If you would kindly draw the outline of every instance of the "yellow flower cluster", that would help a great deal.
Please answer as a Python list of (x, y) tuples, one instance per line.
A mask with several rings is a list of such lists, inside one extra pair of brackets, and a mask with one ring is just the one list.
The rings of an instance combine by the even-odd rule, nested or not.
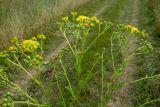
[(80, 16), (75, 20), (81, 23), (87, 23), (91, 21), (93, 21), (97, 23), (100, 23), (100, 20), (95, 16), (94, 16), (90, 18), (89, 17), (80, 15)]
[(100, 23), (100, 20), (95, 16), (94, 15), (91, 19), (91, 20), (97, 22), (95, 23)]
[(125, 26), (129, 31), (130, 29), (131, 33), (135, 33), (140, 34), (140, 30), (138, 28), (134, 27), (131, 25), (127, 25)]
[[(79, 24), (79, 25), (87, 27), (90, 26), (94, 27), (96, 23), (98, 23), (96, 24), (100, 23), (100, 21), (96, 16), (90, 17), (82, 15), (77, 16), (77, 12), (72, 12), (70, 13), (72, 16), (72, 20), (78, 22)], [(62, 20), (62, 21), (67, 22), (69, 22), (69, 18), (66, 16), (67, 17), (63, 17)]]
[(86, 16), (81, 15), (75, 20), (81, 23), (88, 23), (90, 20), (90, 18)]
[(64, 18), (63, 16), (62, 21), (67, 22), (69, 22), (69, 18), (67, 16), (65, 17)]
[(131, 25), (124, 25), (120, 24), (119, 27), (129, 30), (131, 33), (135, 33), (141, 35), (141, 37), (145, 37), (144, 38), (148, 36), (148, 33), (144, 30), (142, 31), (135, 27)]
[(18, 50), (15, 46), (11, 46), (7, 49), (10, 51), (17, 51)]
[(100, 23), (100, 20), (95, 16), (94, 16), (90, 18), (89, 17), (80, 15), (76, 20), (78, 22), (82, 25), (86, 26), (90, 26), (94, 27), (95, 25), (95, 23)]
[(20, 45), (23, 51), (26, 52), (32, 52), (36, 51), (39, 47), (40, 45), (38, 41), (30, 40), (25, 40), (20, 44), (22, 45)]

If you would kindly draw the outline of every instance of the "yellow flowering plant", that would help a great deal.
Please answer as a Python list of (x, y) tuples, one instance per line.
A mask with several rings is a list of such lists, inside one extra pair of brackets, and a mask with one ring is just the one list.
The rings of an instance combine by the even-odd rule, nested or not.
[[(126, 85), (123, 85), (128, 83), (125, 83), (119, 81), (119, 80), (121, 76), (124, 72), (125, 68), (127, 64), (134, 56), (142, 54), (144, 55), (145, 54), (149, 55), (152, 54), (153, 50), (152, 44), (148, 41), (147, 40), (148, 35), (145, 30), (141, 30), (131, 25), (118, 24), (116, 27), (116, 30), (113, 31), (111, 36), (110, 37), (110, 51), (111, 52), (107, 53), (111, 55), (111, 58), (109, 58), (112, 64), (111, 63), (113, 71), (111, 78), (111, 83), (109, 83), (108, 87), (111, 87), (107, 90), (110, 90), (109, 94), (108, 94), (110, 99), (108, 99), (108, 103), (112, 98), (113, 92), (120, 88)], [(129, 40), (134, 38), (136, 38), (138, 39), (140, 44), (137, 44), (137, 47), (133, 47), (136, 49), (133, 49), (130, 53), (129, 51), (129, 55), (125, 55), (125, 54), (129, 47)], [(115, 57), (121, 58), (121, 63), (119, 63), (117, 64), (118, 59)], [(115, 51), (116, 49), (116, 53)], [(120, 56), (122, 57), (119, 57)]]
[[(65, 105), (69, 105), (76, 106), (76, 103), (81, 99), (82, 95), (82, 90), (84, 90), (89, 81), (94, 78), (95, 72), (91, 71), (94, 67), (90, 69), (91, 68), (87, 68), (88, 72), (84, 72), (85, 70), (83, 67), (84, 54), (85, 55), (97, 41), (103, 35), (108, 31), (111, 30), (110, 32), (110, 36), (107, 37), (110, 38), (110, 45), (109, 50), (103, 49), (102, 48), (102, 53), (99, 55), (102, 63), (101, 73), (102, 77), (101, 86), (102, 84), (101, 91), (101, 107), (105, 103), (109, 102), (111, 99), (114, 91), (120, 88), (123, 84), (124, 83), (119, 82), (119, 79), (124, 71), (126, 65), (128, 61), (129, 60), (134, 56), (140, 54), (147, 54), (152, 52), (153, 50), (151, 43), (145, 40), (146, 39), (148, 35), (144, 30), (140, 30), (137, 28), (131, 25), (127, 25), (123, 24), (113, 25), (111, 22), (105, 21), (95, 16), (91, 17), (77, 14), (77, 12), (75, 16), (71, 11), (71, 14), (68, 18), (68, 16), (62, 18), (62, 22), (58, 23), (60, 31), (61, 31), (69, 46), (71, 52), (72, 52), (74, 60), (74, 65), (76, 80), (75, 78), (73, 83), (72, 78), (69, 73), (66, 69), (62, 59), (66, 53), (66, 52), (63, 48), (60, 58), (60, 63), (63, 69), (63, 73), (66, 79), (67, 83), (65, 87), (65, 88), (69, 94), (68, 98), (70, 98), (71, 102)], [(106, 90), (111, 90), (109, 91), (108, 91), (106, 96), (108, 97), (107, 102), (106, 100), (104, 101), (104, 77), (104, 60), (105, 54), (107, 54), (109, 58), (109, 63), (111, 63), (112, 68), (112, 72), (113, 72), (108, 83)], [(141, 44), (141, 45), (134, 50), (132, 51), (130, 55), (125, 57), (123, 54), (127, 49), (128, 47), (128, 42), (130, 38), (133, 34), (136, 38), (140, 38)], [(122, 59), (120, 64), (116, 65), (116, 55), (120, 56), (121, 53)], [(97, 60), (96, 62), (89, 62), (87, 63), (92, 63), (97, 64)], [(95, 37), (92, 37), (92, 33), (94, 33)], [(74, 39), (71, 42), (70, 39)], [(66, 95), (66, 93), (62, 93), (65, 95)], [(61, 97), (64, 98), (62, 94)], [(68, 101), (67, 99), (63, 99), (63, 100), (67, 100)]]
[[(90, 17), (82, 15), (78, 15), (77, 13), (73, 12), (70, 13), (72, 14), (68, 17), (64, 17), (62, 18), (62, 22), (58, 23), (59, 27), (59, 28), (67, 42), (72, 53), (74, 58), (74, 66), (77, 79), (74, 81), (77, 83), (74, 87), (72, 84), (72, 82), (68, 76), (69, 75), (65, 68), (65, 67), (62, 60), (65, 54), (69, 51), (68, 49), (64, 49), (63, 48), (62, 53), (60, 56), (60, 63), (64, 71), (64, 75), (69, 85), (65, 86), (66, 90), (70, 93), (71, 97), (70, 95), (72, 101), (69, 105), (75, 106), (74, 103), (80, 99), (82, 90), (85, 88), (88, 82), (92, 77), (95, 74), (90, 71), (92, 71), (91, 69), (88, 73), (84, 73), (83, 70), (82, 66), (84, 55), (84, 54), (88, 52), (88, 51), (101, 36), (108, 30), (112, 27), (112, 23), (110, 22), (104, 21), (96, 17), (97, 16)], [(96, 39), (95, 37), (93, 41), (88, 41), (90, 37), (89, 38), (90, 33), (94, 31), (95, 29), (96, 33), (95, 31)], [(73, 42), (70, 41), (70, 39), (73, 39)], [(86, 75), (86, 77), (81, 76), (83, 75)], [(70, 35), (72, 36), (67, 36)], [(60, 81), (59, 79), (58, 81)]]
[[(61, 22), (58, 23), (58, 27), (67, 43), (69, 48), (62, 48), (58, 58), (58, 62), (55, 62), (60, 64), (62, 72), (59, 71), (60, 75), (61, 76), (52, 74), (51, 77), (50, 83), (44, 84), (41, 77), (41, 67), (43, 60), (43, 48), (46, 38), (44, 34), (39, 34), (35, 37), (20, 41), (17, 37), (13, 37), (12, 44), (6, 51), (0, 52), (0, 63), (3, 63), (0, 66), (0, 80), (5, 81), (8, 87), (12, 88), (19, 92), (25, 99), (21, 101), (14, 101), (12, 93), (7, 93), (7, 97), (5, 96), (0, 102), (0, 106), (6, 106), (13, 107), (17, 104), (25, 104), (29, 106), (42, 107), (51, 107), (54, 105), (51, 96), (52, 96), (52, 92), (55, 88), (57, 97), (54, 102), (58, 102), (57, 106), (72, 107), (76, 107), (83, 102), (87, 102), (88, 104), (89, 99), (92, 99), (90, 95), (94, 91), (90, 90), (90, 82), (96, 83), (98, 79), (98, 85), (96, 88), (100, 94), (95, 97), (98, 101), (98, 106), (102, 107), (108, 103), (112, 99), (114, 91), (126, 85), (119, 81), (128, 61), (134, 56), (140, 54), (152, 54), (153, 50), (152, 44), (148, 41), (146, 39), (148, 35), (146, 31), (137, 28), (131, 25), (127, 25), (123, 24), (113, 25), (113, 23), (99, 18), (95, 16), (90, 17), (84, 15), (80, 15), (76, 12), (71, 12), (69, 16), (63, 17)], [(2, 66), (6, 66), (8, 65), (13, 65), (21, 69), (28, 75), (29, 75), (38, 87), (41, 92), (42, 100), (43, 101), (39, 101), (38, 98), (31, 95), (25, 90), (15, 83), (10, 80)], [(128, 49), (130, 37), (140, 38), (140, 44), (127, 56), (123, 55)], [(98, 52), (94, 54), (95, 60), (90, 59), (86, 60), (90, 52), (93, 51), (92, 49), (97, 47), (100, 48)], [(108, 43), (107, 46), (98, 47), (97, 44), (100, 44), (103, 38)], [(28, 71), (27, 67), (33, 67), (36, 71), (36, 75), (32, 75), (32, 73)], [(65, 63), (65, 58), (68, 53), (70, 57), (71, 63)], [(91, 98), (84, 98), (84, 95), (87, 95)], [(110, 75), (105, 75), (106, 71), (110, 73)], [(83, 64), (87, 62), (87, 65)], [(60, 68), (58, 65), (58, 71)], [(56, 82), (54, 85), (54, 79)], [(96, 78), (98, 76), (101, 78)], [(53, 87), (53, 85), (58, 87)], [(108, 68), (105, 66), (109, 66)]]
[[(13, 45), (11, 46), (9, 46), (8, 50), (4, 51), (5, 52), (0, 52), (0, 61), (2, 64), (0, 67), (1, 68), (0, 75), (0, 79), (8, 84), (7, 85), (7, 86), (12, 87), (22, 95), (26, 97), (29, 101), (27, 102), (28, 101), (21, 102), (31, 105), (35, 105), (39, 107), (41, 105), (24, 90), (19, 86), (8, 79), (8, 77), (5, 72), (3, 68), (3, 66), (6, 66), (13, 65), (20, 68), (23, 71), (28, 75), (30, 76), (32, 80), (36, 83), (42, 92), (45, 93), (44, 86), (43, 82), (41, 80), (40, 75), (41, 77), (41, 72), (40, 70), (41, 64), (43, 60), (43, 57), (41, 53), (40, 53), (43, 48), (44, 42), (45, 38), (46, 39), (45, 35), (41, 34), (38, 34), (37, 37), (34, 37), (30, 39), (19, 41), (18, 37), (14, 37), (11, 41)], [(10, 98), (11, 102), (10, 103), (2, 101), (1, 103), (0, 101), (0, 105), (4, 106), (5, 105), (9, 107), (11, 107), (8, 105), (12, 105), (12, 107), (14, 107), (14, 105), (15, 101), (14, 101), (11, 99)], [(27, 67), (32, 67), (36, 69), (36, 75), (32, 75), (32, 73), (28, 71)]]
[(20, 45), (20, 46), (23, 51), (23, 52), (27, 53), (31, 52), (31, 53), (38, 50), (39, 46), (40, 46), (39, 42), (32, 40), (24, 40)]

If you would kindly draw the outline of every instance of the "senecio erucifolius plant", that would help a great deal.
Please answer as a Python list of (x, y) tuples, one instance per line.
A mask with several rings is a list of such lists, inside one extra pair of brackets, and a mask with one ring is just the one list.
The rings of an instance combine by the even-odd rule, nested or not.
[[(68, 43), (68, 48), (63, 48), (55, 62), (56, 62), (55, 66), (58, 68), (57, 72), (54, 72), (49, 79), (50, 82), (45, 83), (41, 77), (42, 66), (43, 60), (43, 55), (44, 45), (46, 38), (43, 34), (38, 34), (37, 36), (30, 39), (20, 40), (15, 36), (12, 40), (12, 45), (6, 50), (0, 53), (0, 82), (3, 86), (8, 87), (17, 91), (24, 98), (20, 100), (15, 99), (16, 93), (6, 93), (0, 103), (0, 106), (5, 107), (13, 107), (17, 105), (33, 106), (38, 107), (77, 107), (81, 106), (83, 107), (88, 105), (91, 107), (93, 101), (90, 101), (93, 99), (95, 102), (94, 106), (101, 107), (106, 107), (107, 104), (112, 98), (114, 91), (126, 85), (120, 82), (119, 79), (124, 71), (126, 65), (131, 58), (136, 55), (143, 54), (151, 54), (153, 50), (151, 43), (146, 40), (148, 35), (145, 30), (140, 30), (134, 26), (130, 25), (121, 24), (115, 25), (111, 22), (102, 19), (95, 16), (90, 17), (88, 16), (80, 15), (76, 12), (71, 12), (69, 16), (62, 17), (62, 21), (58, 22), (58, 27), (67, 43)], [(15, 82), (11, 81), (8, 75), (7, 76), (6, 68), (12, 66), (10, 65), (14, 66), (20, 70), (26, 75), (27, 75), (33, 80), (34, 84), (39, 89), (36, 90), (40, 97), (32, 95), (26, 91), (26, 89)], [(95, 54), (96, 59), (91, 61), (85, 59), (88, 54), (93, 48), (100, 41), (102, 37), (107, 40), (107, 46), (100, 47), (99, 52)], [(131, 37), (140, 39), (140, 43), (130, 54), (126, 56), (124, 53), (128, 50), (128, 42)], [(96, 86), (98, 92), (92, 89), (92, 85)], [(69, 55), (71, 62), (66, 62), (65, 58), (68, 58)], [(92, 98), (92, 94), (96, 92), (95, 98)], [(29, 71), (28, 66), (35, 70)], [(87, 61), (88, 66), (84, 65), (85, 61)], [(98, 84), (93, 84), (97, 82), (98, 80)], [(92, 84), (89, 82), (93, 82)]]
[[(15, 37), (11, 40), (12, 44), (6, 51), (0, 52), (0, 64), (1, 62), (0, 69), (0, 78), (1, 82), (5, 83), (6, 86), (12, 88), (10, 89), (14, 89), (19, 92), (22, 96), (26, 97), (26, 101), (16, 101), (12, 100), (13, 96), (12, 94), (7, 94), (8, 96), (3, 99), (0, 104), (3, 107), (14, 107), (15, 103), (16, 104), (22, 103), (30, 105), (35, 105), (39, 106), (41, 105), (24, 90), (17, 84), (11, 81), (8, 77), (5, 70), (6, 70), (6, 67), (12, 65), (16, 67), (21, 69), (24, 73), (24, 74), (29, 76), (39, 87), (43, 92), (44, 90), (44, 86), (40, 78), (40, 67), (43, 60), (43, 58), (42, 54), (44, 42), (46, 38), (45, 35), (41, 34), (38, 34), (37, 36), (30, 39), (24, 40), (19, 41), (18, 37)], [(28, 71), (27, 67), (32, 67), (34, 68), (36, 73), (34, 73), (35, 75), (32, 73)]]
[[(103, 21), (103, 20), (96, 17), (97, 16), (90, 17), (82, 15), (79, 15), (75, 12), (71, 12), (71, 16), (69, 17), (64, 17), (62, 18), (62, 22), (58, 23), (59, 24), (59, 28), (67, 42), (72, 53), (74, 58), (75, 64), (75, 69), (77, 80), (75, 80), (77, 84), (74, 86), (70, 83), (72, 83), (69, 77), (67, 76), (68, 74), (62, 62), (62, 58), (60, 55), (60, 62), (63, 68), (64, 72), (64, 74), (68, 82), (68, 86), (66, 86), (66, 88), (70, 94), (71, 96), (71, 102), (69, 105), (75, 106), (74, 103), (78, 101), (82, 96), (81, 97), (81, 92), (85, 87), (90, 79), (93, 77), (94, 73), (92, 73), (92, 68), (86, 73), (83, 72), (82, 63), (83, 58), (85, 53), (89, 50), (96, 41), (99, 38), (109, 29), (112, 27), (112, 23), (111, 22)], [(89, 43), (88, 42), (89, 36), (91, 32), (94, 32), (95, 37), (96, 36), (94, 40)], [(95, 32), (94, 31), (95, 29), (99, 29)], [(70, 41), (71, 38), (73, 42)], [(81, 75), (86, 75), (85, 77)], [(70, 37), (67, 35), (71, 35)]]
[[(107, 96), (107, 95), (104, 95), (106, 91), (106, 90), (110, 90), (110, 92), (108, 92), (108, 99), (109, 98), (113, 98), (109, 96), (111, 95), (112, 96), (114, 90), (118, 89), (118, 87), (120, 87), (122, 83), (119, 83), (118, 80), (123, 72), (128, 61), (132, 57), (136, 55), (141, 54), (152, 53), (153, 49), (151, 43), (145, 40), (146, 39), (148, 35), (146, 31), (144, 30), (140, 30), (137, 28), (131, 25), (120, 24), (116, 26), (112, 24), (112, 23), (96, 17), (97, 16), (90, 17), (82, 15), (78, 15), (77, 12), (71, 12), (71, 14), (62, 18), (62, 22), (58, 23), (60, 31), (61, 31), (68, 44), (74, 58), (74, 66), (76, 75), (76, 79), (74, 79), (74, 83), (71, 77), (70, 79), (70, 74), (65, 67), (65, 65), (62, 60), (63, 56), (60, 56), (60, 62), (64, 72), (68, 85), (66, 85), (65, 89), (67, 90), (70, 95), (69, 100), (68, 105), (76, 106), (77, 102), (83, 97), (82, 92), (85, 88), (89, 81), (96, 77), (95, 76), (97, 72), (93, 72), (94, 67), (88, 68), (86, 69), (91, 69), (87, 72), (83, 72), (86, 70), (81, 66), (83, 66), (84, 54), (86, 54), (91, 48), (98, 40), (103, 35), (108, 31), (111, 33), (105, 38), (110, 38), (110, 47), (105, 47), (102, 49), (102, 53), (100, 54), (101, 64), (102, 66), (100, 72), (101, 70), (101, 92), (100, 105), (101, 107), (105, 105), (110, 99), (106, 101), (105, 100), (104, 96)], [(116, 66), (116, 60), (118, 60), (114, 57), (119, 53), (123, 54), (127, 49), (130, 36), (133, 36), (133, 34), (135, 38), (139, 38), (141, 42), (140, 46), (135, 48), (130, 54), (130, 55), (126, 57), (122, 54), (122, 60), (120, 64), (117, 64), (121, 66)], [(104, 57), (105, 55), (109, 55), (109, 62), (112, 62), (112, 74), (110, 79), (112, 79), (107, 82), (109, 83), (104, 83), (104, 75), (105, 69), (104, 71), (105, 66), (104, 61)], [(115, 53), (115, 48), (117, 49), (118, 47), (118, 51), (119, 52)], [(63, 101), (68, 100), (68, 99), (64, 99), (64, 97), (62, 97)], [(92, 37), (93, 33), (96, 36)], [(64, 52), (65, 54), (64, 48), (62, 52)], [(95, 39), (90, 39), (90, 38), (94, 38)], [(90, 63), (94, 63), (92, 62), (87, 62)], [(107, 86), (109, 89), (106, 89)], [(97, 62), (96, 60), (95, 65)], [(108, 84), (108, 86), (105, 85)]]

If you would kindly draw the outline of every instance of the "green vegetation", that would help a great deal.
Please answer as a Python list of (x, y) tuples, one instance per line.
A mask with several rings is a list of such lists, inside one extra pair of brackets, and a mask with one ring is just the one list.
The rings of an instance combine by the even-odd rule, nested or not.
[(160, 107), (160, 83), (159, 85), (160, 75), (159, 71), (160, 67), (159, 30), (159, 10), (160, 8), (158, 0), (151, 1), (149, 0), (139, 0), (135, 1), (125, 0), (114, 0), (110, 1), (106, 0), (82, 0), (78, 1), (68, 0), (36, 0), (32, 1), (20, 0), (15, 0), (11, 1), (8, 0), (4, 1), (0, 1), (1, 17), (0, 24), (0, 35), (2, 35), (0, 41), (2, 44), (0, 54), (0, 106), (5, 107), (78, 107), (149, 107)]
[[(158, 30), (160, 26), (159, 25), (159, 14), (157, 14), (160, 8), (159, 5), (156, 0), (153, 2), (151, 7), (151, 1), (146, 1), (148, 0), (141, 2), (142, 7), (141, 8), (141, 15), (144, 17), (141, 17), (139, 16), (142, 21), (143, 19), (143, 22), (141, 22), (141, 27), (142, 27), (148, 30), (151, 36), (149, 37), (149, 41), (151, 41), (154, 49), (154, 53), (153, 54), (149, 56), (145, 56), (141, 55), (136, 58), (137, 67), (137, 71), (138, 71), (135, 75), (136, 78), (140, 78), (152, 76), (158, 75), (154, 78), (150, 78), (149, 80), (144, 80), (138, 83), (133, 86), (133, 100), (135, 104), (135, 106), (137, 105), (141, 105), (142, 103), (146, 104), (143, 106), (150, 107), (159, 107), (160, 105), (159, 100), (160, 96), (160, 92), (159, 90), (160, 86), (159, 79), (160, 81), (159, 74), (160, 67), (159, 58), (160, 53), (159, 46), (160, 46), (159, 41), (160, 39), (158, 35), (159, 35), (159, 31)], [(149, 104), (147, 103), (150, 102)]]
[[(12, 37), (17, 36), (21, 39), (24, 38), (28, 37), (28, 38), (33, 36), (34, 34), (46, 32), (46, 31), (43, 30), (47, 28), (48, 29), (47, 34), (48, 33), (50, 33), (52, 28), (54, 28), (54, 20), (57, 20), (57, 16), (58, 17), (64, 13), (62, 12), (66, 12), (70, 10), (74, 9), (78, 7), (82, 4), (86, 3), (89, 0), (81, 0), (77, 2), (76, 2), (72, 0), (65, 1), (67, 0), (35, 0), (31, 1), (23, 0), (11, 0), (13, 1), (7, 0), (3, 0), (5, 1), (0, 1), (0, 18), (1, 16), (0, 25), (0, 33), (1, 37), (0, 38), (1, 44), (0, 48), (2, 49), (5, 47), (9, 46), (9, 42)], [(48, 23), (53, 23), (49, 25), (48, 24)], [(50, 36), (52, 34), (48, 35)]]

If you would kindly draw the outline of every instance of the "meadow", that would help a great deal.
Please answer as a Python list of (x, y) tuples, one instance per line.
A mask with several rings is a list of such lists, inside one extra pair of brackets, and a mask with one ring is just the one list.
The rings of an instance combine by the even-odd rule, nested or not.
[(78, 1), (70, 0), (9, 0), (1, 0), (0, 3), (0, 58), (0, 107), (160, 107), (160, 71), (160, 43), (160, 19), (159, 21), (160, 4), (160, 0), (111, 0), (80, 0)]

